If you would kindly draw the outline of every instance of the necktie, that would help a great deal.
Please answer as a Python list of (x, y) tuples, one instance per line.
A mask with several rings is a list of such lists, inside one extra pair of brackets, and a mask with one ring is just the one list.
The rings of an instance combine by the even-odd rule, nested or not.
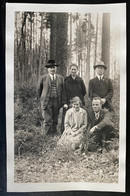
[(102, 78), (100, 75), (100, 80), (101, 82)]
[(52, 81), (54, 81), (54, 75), (52, 75)]
[(95, 118), (97, 121), (99, 117), (99, 113), (95, 113)]

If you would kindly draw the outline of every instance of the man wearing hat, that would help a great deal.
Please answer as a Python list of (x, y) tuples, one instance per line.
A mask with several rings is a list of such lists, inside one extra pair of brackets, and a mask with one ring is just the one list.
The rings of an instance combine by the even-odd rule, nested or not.
[(104, 76), (104, 72), (107, 68), (107, 67), (104, 63), (103, 61), (99, 61), (94, 65), (94, 69), (96, 73), (96, 77), (90, 80), (89, 85), (89, 96), (91, 99), (95, 97), (100, 97), (102, 102), (102, 107), (105, 108), (110, 111), (113, 111), (113, 106), (111, 104), (111, 100), (113, 95), (113, 91), (112, 82), (110, 78), (105, 78)]
[(43, 126), (42, 130), (45, 136), (48, 132), (52, 132), (55, 133), (56, 131), (59, 110), (62, 105), (62, 95), (64, 78), (60, 75), (56, 74), (57, 69), (57, 65), (58, 66), (54, 60), (50, 60), (46, 63), (48, 64), (45, 66), (47, 68), (48, 74), (41, 76), (38, 86), (38, 94), (40, 98), (41, 106), (43, 121)]

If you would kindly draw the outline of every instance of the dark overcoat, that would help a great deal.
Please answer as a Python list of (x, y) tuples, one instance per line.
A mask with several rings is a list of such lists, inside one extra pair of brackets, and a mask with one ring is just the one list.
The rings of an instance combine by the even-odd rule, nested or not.
[(76, 76), (75, 80), (71, 78), (73, 77), (70, 75), (66, 77), (64, 81), (65, 95), (67, 102), (68, 105), (70, 101), (70, 100), (76, 96), (78, 96), (81, 100), (83, 104), (85, 104), (84, 101), (84, 97), (86, 93), (86, 88), (84, 82), (81, 77), (77, 76)]
[(114, 109), (113, 108), (111, 104), (111, 100), (113, 95), (113, 89), (112, 82), (110, 78), (106, 78), (102, 77), (104, 78), (100, 81), (99, 81), (98, 77), (94, 77), (96, 78), (91, 79), (89, 83), (89, 96), (91, 99), (95, 97), (105, 98), (106, 100), (106, 104), (105, 102), (104, 108), (106, 105), (106, 108)]

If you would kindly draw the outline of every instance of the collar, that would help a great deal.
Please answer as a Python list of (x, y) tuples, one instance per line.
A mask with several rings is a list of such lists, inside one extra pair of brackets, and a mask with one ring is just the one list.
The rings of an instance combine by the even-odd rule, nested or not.
[(76, 114), (77, 114), (81, 112), (81, 108), (80, 107), (78, 112), (76, 112), (74, 111), (74, 107), (73, 109), (73, 113)]
[(94, 112), (95, 115), (99, 115), (100, 114), (100, 110), (99, 112)]
[(71, 76), (73, 75), (70, 75), (73, 80), (74, 78), (74, 81), (77, 77), (77, 75), (74, 77)]
[(101, 77), (101, 81), (102, 80), (104, 76), (102, 74), (101, 76), (97, 74), (96, 73), (96, 77), (100, 80)]
[(96, 112), (98, 113), (94, 112), (95, 114), (95, 119), (98, 120), (100, 115), (100, 112)]
[[(53, 75), (51, 74), (49, 74), (50, 77), (53, 81)], [(56, 78), (56, 74), (54, 74), (54, 81)]]

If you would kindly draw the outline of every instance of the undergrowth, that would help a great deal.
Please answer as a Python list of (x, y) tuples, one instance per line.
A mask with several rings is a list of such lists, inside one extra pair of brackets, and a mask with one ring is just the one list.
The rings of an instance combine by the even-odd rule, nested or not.
[[(41, 125), (42, 119), (40, 107), (40, 100), (38, 99), (37, 92), (37, 88), (36, 84), (29, 83), (25, 83), (25, 84), (15, 86), (14, 99), (14, 128), (15, 150), (15, 154), (20, 155), (28, 152), (37, 153), (42, 152), (43, 149), (46, 149), (49, 142), (47, 141), (49, 140), (51, 144), (53, 143), (53, 138), (55, 137), (44, 138), (43, 137), (41, 130)], [(119, 99), (120, 95), (119, 90), (119, 77), (117, 77), (113, 83), (114, 93), (112, 101), (115, 110), (114, 123), (116, 124), (117, 130), (119, 127)], [(112, 150), (112, 149), (117, 150), (118, 146), (118, 138), (119, 134), (117, 131), (117, 136), (113, 140), (109, 141), (109, 149)], [(91, 103), (88, 97), (86, 96), (85, 98), (86, 108), (89, 109)], [(88, 137), (86, 137), (86, 143), (85, 147), (87, 153), (88, 150), (88, 144), (93, 142), (88, 140)], [(58, 133), (61, 134), (60, 128), (58, 128)], [(54, 142), (54, 147), (56, 143), (57, 142)], [(50, 141), (49, 138), (51, 139)]]

